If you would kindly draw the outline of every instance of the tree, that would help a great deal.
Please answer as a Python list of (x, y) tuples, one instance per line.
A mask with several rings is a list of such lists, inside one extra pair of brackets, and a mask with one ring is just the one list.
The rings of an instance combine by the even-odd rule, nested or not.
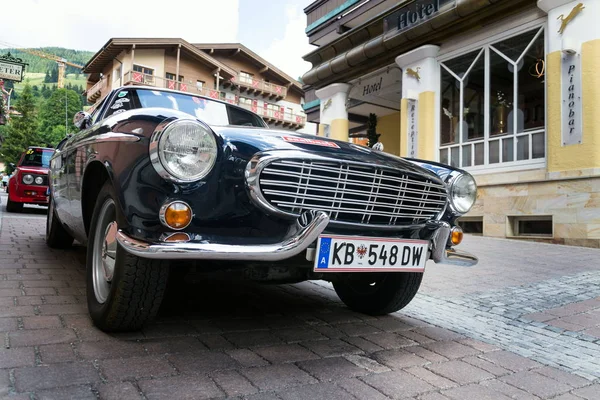
[(31, 87), (27, 81), (18, 100), (15, 104), (15, 109), (20, 115), (11, 117), (7, 128), (6, 137), (0, 149), (0, 153), (3, 161), (5, 162), (7, 171), (10, 169), (9, 163), (16, 163), (23, 152), (30, 146), (40, 145), (40, 141), (36, 131), (38, 127), (35, 103)]
[[(68, 132), (75, 132), (76, 128), (72, 124), (74, 114), (82, 110), (81, 98), (75, 91), (66, 89), (56, 89), (51, 95), (41, 106), (39, 118), (40, 123), (39, 128), (40, 136), (43, 142), (55, 146), (65, 137), (65, 116), (66, 118)], [(65, 115), (65, 100), (67, 104), (66, 117)]]
[(377, 118), (376, 114), (370, 112), (367, 124), (367, 128), (368, 146), (372, 148), (379, 140), (379, 137), (382, 135), (377, 133), (376, 134)]
[(52, 77), (51, 79), (50, 71), (48, 70), (46, 70), (46, 74), (44, 78), (44, 83), (48, 83), (52, 82)]

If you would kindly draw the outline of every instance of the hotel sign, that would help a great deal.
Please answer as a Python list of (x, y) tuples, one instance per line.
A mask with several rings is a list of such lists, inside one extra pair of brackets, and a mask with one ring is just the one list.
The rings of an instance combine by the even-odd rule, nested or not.
[(441, 12), (447, 11), (456, 7), (456, 0), (416, 0), (391, 14), (383, 20), (384, 26), (384, 34), (394, 35), (413, 28), (436, 16)]
[(579, 55), (572, 55), (566, 54), (562, 56), (561, 75), (562, 102), (561, 107), (562, 131), (562, 145), (582, 144), (582, 115), (581, 92), (582, 88), (581, 77), (581, 60)]
[(0, 79), (13, 81), (18, 82), (22, 82), (25, 66), (29, 64), (23, 62), (22, 59), (13, 57), (9, 54), (0, 57)]

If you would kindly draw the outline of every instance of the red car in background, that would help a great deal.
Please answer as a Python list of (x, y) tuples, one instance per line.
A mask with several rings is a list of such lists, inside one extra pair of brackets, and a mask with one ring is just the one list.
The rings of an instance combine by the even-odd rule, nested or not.
[(8, 185), (8, 190), (7, 211), (12, 212), (21, 212), (24, 204), (29, 204), (48, 205), (48, 181), (49, 161), (54, 152), (53, 148), (33, 147), (29, 147), (22, 155), (16, 167), (14, 174), (10, 179)]

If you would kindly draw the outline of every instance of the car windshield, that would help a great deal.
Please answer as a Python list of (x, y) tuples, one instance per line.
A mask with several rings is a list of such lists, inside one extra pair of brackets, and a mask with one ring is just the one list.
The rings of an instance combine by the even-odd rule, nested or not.
[(25, 154), (21, 163), (21, 166), (40, 167), (49, 168), (50, 159), (53, 153), (53, 150), (49, 150), (37, 148), (33, 148), (27, 150)]
[(201, 97), (196, 96), (165, 91), (147, 89), (125, 89), (118, 92), (111, 105), (107, 110), (106, 117), (132, 109), (139, 108), (161, 107), (178, 110), (189, 114), (210, 125), (231, 125), (257, 127), (267, 127), (266, 123), (259, 116), (252, 113), (224, 103)]

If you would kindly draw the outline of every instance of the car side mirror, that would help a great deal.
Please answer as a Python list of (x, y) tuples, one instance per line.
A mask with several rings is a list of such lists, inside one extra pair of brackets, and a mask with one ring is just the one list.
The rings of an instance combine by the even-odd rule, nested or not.
[(11, 162), (10, 164), (9, 162), (9, 166), (12, 168), (15, 168), (17, 166), (15, 164)]
[(86, 128), (88, 127), (91, 120), (91, 115), (88, 113), (84, 111), (79, 111), (74, 115), (73, 119), (73, 123), (77, 128), (81, 130)]

